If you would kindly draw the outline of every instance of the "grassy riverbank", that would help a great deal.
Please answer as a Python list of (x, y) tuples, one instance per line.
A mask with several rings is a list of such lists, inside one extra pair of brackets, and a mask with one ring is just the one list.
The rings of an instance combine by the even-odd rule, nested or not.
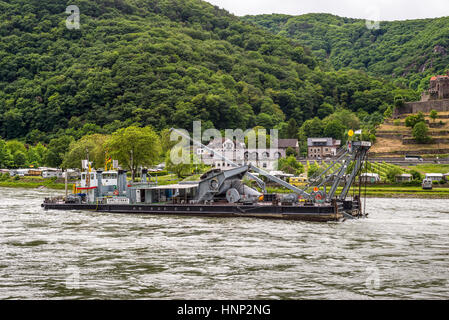
[[(423, 190), (422, 188), (414, 186), (388, 185), (377, 185), (373, 186), (366, 186), (366, 194), (364, 188), (362, 188), (362, 195), (366, 195), (367, 197), (386, 198), (412, 198), (435, 199), (449, 199), (449, 188), (445, 187), (436, 187), (432, 190)], [(267, 188), (268, 193), (283, 193), (288, 192), (286, 189), (276, 188)], [(358, 187), (354, 187), (350, 189), (349, 195), (358, 194)], [(342, 187), (338, 187), (337, 193), (341, 191)]]
[[(366, 196), (368, 197), (391, 198), (412, 198), (435, 199), (449, 199), (449, 187), (445, 186), (435, 186), (433, 190), (424, 190), (418, 186), (390, 185), (368, 185), (366, 189)], [(37, 188), (44, 187), (49, 189), (64, 190), (65, 186), (63, 180), (48, 179), (44, 179), (40, 177), (22, 177), (18, 180), (11, 178), (6, 180), (0, 181), (0, 187), (17, 188)], [(174, 175), (168, 175), (170, 176), (159, 177), (157, 182), (161, 185), (176, 183), (179, 181)], [(270, 193), (285, 193), (290, 192), (286, 189), (282, 188), (276, 188), (268, 187), (267, 190)], [(358, 187), (356, 186), (351, 189), (349, 194), (358, 194)], [(69, 189), (70, 191), (74, 182), (69, 182)], [(362, 188), (362, 195), (365, 194), (364, 188)], [(341, 192), (341, 187), (340, 187), (337, 192)]]
[[(44, 187), (50, 189), (61, 190), (65, 189), (65, 184), (60, 181), (53, 179), (44, 179), (40, 177), (22, 177), (19, 179), (11, 178), (4, 180), (0, 180), (0, 187), (15, 188), (29, 188), (31, 189)], [(73, 182), (68, 186), (70, 190)]]

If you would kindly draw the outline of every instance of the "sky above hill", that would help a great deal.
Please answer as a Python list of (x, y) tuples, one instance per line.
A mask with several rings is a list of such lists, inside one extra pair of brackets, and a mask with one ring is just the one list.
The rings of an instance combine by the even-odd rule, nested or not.
[(330, 13), (345, 17), (358, 18), (373, 20), (400, 20), (426, 18), (432, 18), (444, 16), (449, 16), (449, 0), (434, 0), (430, 1), (416, 0), (370, 0), (366, 1), (354, 0), (205, 0), (208, 2), (225, 9), (238, 16), (247, 15), (279, 13), (294, 15), (298, 15), (308, 13)]

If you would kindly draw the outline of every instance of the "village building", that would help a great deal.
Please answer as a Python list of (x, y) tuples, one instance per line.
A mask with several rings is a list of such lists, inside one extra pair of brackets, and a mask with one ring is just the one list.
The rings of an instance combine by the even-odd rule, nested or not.
[(285, 157), (286, 155), (287, 149), (291, 148), (292, 149), (296, 152), (296, 155), (299, 155), (300, 151), (299, 145), (299, 141), (296, 139), (278, 139), (278, 146), (277, 146), (280, 151), (282, 155), (282, 157)]
[(427, 180), (436, 181), (443, 181), (444, 179), (444, 175), (440, 173), (429, 173), (425, 175), (425, 179)]
[(361, 183), (376, 183), (380, 182), (380, 178), (379, 174), (373, 173), (363, 173), (360, 175)]
[(307, 142), (308, 146), (308, 158), (313, 159), (323, 159), (329, 157), (334, 157), (337, 153), (338, 148), (342, 145), (340, 140), (336, 140), (332, 138), (308, 138)]
[(443, 176), (444, 180), (449, 181), (449, 173), (445, 173), (447, 174), (443, 174)]
[(400, 174), (395, 177), (396, 182), (400, 183), (407, 182), (411, 182), (413, 180), (413, 176), (410, 174)]
[(283, 148), (279, 148), (250, 149), (246, 147), (245, 143), (235, 141), (225, 138), (211, 140), (212, 141), (206, 146), (215, 152), (215, 154), (210, 152), (203, 148), (195, 148), (195, 154), (204, 164), (209, 165), (217, 169), (228, 170), (233, 168), (230, 164), (223, 160), (220, 156), (221, 155), (241, 166), (246, 164), (250, 164), (265, 170), (270, 171), (277, 170), (277, 163), (278, 159), (286, 157), (286, 151), (290, 146), (299, 151), (299, 144), (297, 140), (293, 141), (285, 141), (288, 140), (295, 140), (293, 139), (279, 139), (278, 142)]

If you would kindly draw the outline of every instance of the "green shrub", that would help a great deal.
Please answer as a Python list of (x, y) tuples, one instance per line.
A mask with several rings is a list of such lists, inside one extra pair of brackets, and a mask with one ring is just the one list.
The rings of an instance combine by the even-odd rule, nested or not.
[(402, 183), (401, 185), (405, 187), (412, 186), (421, 186), (422, 182), (423, 181), (416, 180), (412, 180), (414, 181), (406, 182)]
[(419, 114), (408, 116), (405, 121), (405, 124), (407, 127), (414, 128), (416, 124), (421, 122), (425, 122), (425, 118), (423, 113), (421, 112), (417, 113)]
[(297, 154), (296, 150), (291, 147), (289, 147), (286, 149), (286, 153), (287, 157), (294, 155), (292, 156), (296, 157), (297, 155)]
[(398, 119), (394, 121), (394, 125), (396, 126), (400, 126), (401, 122), (399, 119)]
[(400, 168), (398, 167), (393, 167), (387, 170), (386, 176), (387, 180), (391, 182), (395, 182), (396, 180), (396, 176), (400, 175), (402, 172)]
[(430, 117), (433, 121), (434, 123), (435, 121), (436, 120), (438, 116), (438, 112), (435, 110), (431, 110), (430, 115)]
[(428, 132), (429, 132), (429, 130), (425, 122), (417, 122), (413, 128), (413, 136), (415, 140), (419, 143), (423, 143), (423, 144), (431, 142), (431, 139)]
[(421, 173), (416, 170), (412, 170), (409, 172), (412, 176), (414, 181), (418, 181), (421, 182), (423, 178), (421, 174)]

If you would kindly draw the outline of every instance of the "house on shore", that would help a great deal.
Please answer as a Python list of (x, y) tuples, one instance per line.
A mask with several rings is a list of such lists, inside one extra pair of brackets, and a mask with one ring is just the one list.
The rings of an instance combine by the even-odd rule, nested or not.
[(411, 182), (413, 180), (413, 176), (410, 174), (400, 174), (395, 177), (396, 182), (400, 183), (407, 182)]
[(361, 183), (376, 183), (380, 182), (380, 178), (379, 174), (373, 173), (362, 173), (361, 176)]
[(439, 182), (444, 180), (444, 175), (440, 173), (429, 173), (425, 175), (425, 179), (433, 181), (437, 181)]
[(300, 151), (299, 143), (298, 139), (278, 139), (278, 146), (277, 146), (282, 156), (282, 157), (286, 157), (288, 155), (286, 153), (288, 148), (289, 148), (293, 149), (296, 153), (296, 155), (299, 155)]
[(308, 138), (307, 142), (308, 146), (308, 159), (323, 159), (329, 157), (334, 157), (337, 153), (338, 148), (342, 145), (340, 140), (336, 140), (332, 138)]
[(220, 154), (240, 166), (247, 164), (250, 164), (265, 170), (270, 171), (277, 170), (277, 163), (280, 158), (285, 158), (287, 149), (293, 146), (295, 150), (299, 151), (299, 144), (298, 140), (292, 139), (278, 139), (278, 148), (258, 148), (254, 149), (246, 147), (245, 143), (225, 138), (213, 139), (207, 146), (215, 152), (215, 154), (203, 148), (197, 147), (194, 150), (195, 154), (204, 164), (209, 165), (217, 169), (228, 170), (233, 168), (232, 166), (222, 159)]

